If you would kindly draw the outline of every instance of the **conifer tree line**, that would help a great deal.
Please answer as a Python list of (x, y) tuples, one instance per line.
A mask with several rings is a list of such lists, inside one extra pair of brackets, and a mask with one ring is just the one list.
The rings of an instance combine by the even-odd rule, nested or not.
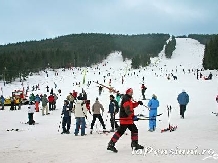
[(203, 64), (204, 69), (214, 69), (218, 70), (218, 35), (214, 35), (210, 40), (207, 44), (206, 42), (204, 53)]
[(166, 44), (165, 49), (165, 54), (166, 58), (171, 58), (173, 52), (176, 48), (176, 41), (175, 36), (172, 36), (172, 39)]
[(94, 64), (99, 63), (104, 59), (111, 53), (115, 51), (121, 51), (124, 61), (126, 58), (130, 59), (134, 59), (132, 67), (145, 66), (150, 63), (150, 57), (157, 56), (160, 51), (162, 50), (165, 43), (169, 38), (171, 36), (168, 34), (151, 34), (129, 35), (100, 34), (94, 33), (90, 33), (88, 34), (85, 33), (81, 34), (74, 34), (63, 36), (58, 37), (53, 39), (46, 39), (39, 41), (31, 41), (21, 42), (10, 44), (0, 46), (0, 79), (4, 79), (9, 82), (13, 81), (14, 79), (19, 77), (22, 78), (26, 77), (31, 72), (37, 72), (44, 69), (49, 68), (54, 68), (52, 69), (60, 68), (90, 66)]

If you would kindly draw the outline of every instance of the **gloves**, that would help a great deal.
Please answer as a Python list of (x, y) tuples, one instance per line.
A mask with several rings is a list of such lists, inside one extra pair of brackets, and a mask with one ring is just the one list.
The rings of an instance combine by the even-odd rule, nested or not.
[(138, 101), (139, 106), (140, 105), (143, 105), (143, 102), (142, 101)]
[(138, 117), (134, 115), (133, 120), (134, 121), (138, 121), (140, 119)]

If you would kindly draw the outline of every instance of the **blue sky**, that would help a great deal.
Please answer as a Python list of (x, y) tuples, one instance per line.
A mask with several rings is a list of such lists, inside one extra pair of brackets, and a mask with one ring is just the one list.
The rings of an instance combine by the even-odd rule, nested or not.
[(207, 34), (218, 34), (218, 0), (0, 0), (0, 44), (4, 44), (18, 42), (22, 42), (28, 40), (39, 40), (47, 38), (53, 38), (58, 36), (76, 33), (102, 33), (125, 34), (169, 33), (175, 35), (184, 35), (192, 33)]

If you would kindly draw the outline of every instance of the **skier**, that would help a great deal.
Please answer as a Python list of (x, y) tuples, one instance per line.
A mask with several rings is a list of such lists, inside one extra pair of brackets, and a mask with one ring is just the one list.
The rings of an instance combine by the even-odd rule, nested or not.
[(110, 95), (110, 100), (109, 109), (108, 113), (110, 113), (110, 117), (111, 129), (110, 131), (112, 132), (116, 131), (114, 129), (116, 128), (117, 130), (119, 126), (115, 120), (115, 116), (119, 111), (119, 107), (118, 102), (113, 98), (116, 98), (112, 95)]
[[(94, 123), (95, 125), (96, 118), (98, 118), (100, 122), (103, 127), (103, 131), (107, 130), (106, 129), (106, 126), (105, 125), (102, 117), (104, 110), (103, 105), (99, 102), (98, 97), (97, 97), (95, 102), (92, 107), (93, 117), (93, 121), (92, 119), (90, 134), (92, 134)], [(100, 111), (100, 110), (102, 111), (102, 116)]]
[(32, 91), (34, 91), (35, 90), (35, 86), (32, 86)]
[(87, 119), (87, 109), (82, 97), (82, 93), (80, 97), (79, 95), (78, 98), (76, 99), (78, 99), (73, 109), (74, 115), (75, 113), (76, 124), (75, 133), (74, 131), (75, 136), (78, 136), (80, 126), (81, 124), (81, 136), (85, 136), (86, 135), (85, 132), (85, 127), (86, 123), (85, 118)]
[(83, 94), (83, 100), (87, 100), (87, 94), (84, 89)]
[(77, 97), (77, 93), (74, 89), (73, 91), (73, 92), (72, 96), (74, 97), (75, 100)]
[[(62, 110), (62, 114), (60, 115), (64, 115), (62, 121), (62, 126), (63, 130), (61, 134), (70, 134), (70, 130), (69, 132), (71, 123), (71, 116), (72, 108), (73, 107), (69, 106), (69, 104), (68, 100), (64, 100), (64, 105)], [(67, 124), (67, 128), (66, 130), (66, 126)]]
[(184, 114), (186, 110), (186, 106), (189, 102), (189, 96), (183, 88), (182, 93), (179, 94), (177, 98), (177, 100), (180, 106), (180, 115), (183, 120), (184, 118)]
[(55, 90), (57, 87), (57, 85), (54, 81)]
[(11, 105), (10, 110), (16, 110), (16, 101), (15, 97), (11, 97)]
[(28, 114), (29, 122), (28, 120), (29, 125), (34, 125), (35, 123), (34, 118), (33, 120), (33, 116), (35, 111), (35, 106), (33, 102), (34, 101), (31, 101), (28, 107)]
[(40, 99), (42, 99), (42, 116), (46, 115), (45, 114), (44, 115), (44, 110), (46, 110), (46, 114), (47, 116), (48, 114), (48, 105), (47, 107), (48, 101), (47, 96), (45, 93), (44, 96)]
[(49, 87), (47, 85), (46, 90), (47, 88), (47, 92), (49, 92)]
[(103, 88), (102, 86), (99, 86), (99, 97), (101, 95)]
[(74, 101), (74, 98), (72, 94), (73, 93), (69, 93), (69, 94), (66, 99), (71, 103), (69, 104), (73, 106)]
[(120, 127), (119, 127), (117, 132), (113, 135), (109, 143), (108, 144), (107, 150), (110, 150), (114, 152), (118, 152), (116, 148), (115, 149), (115, 144), (119, 139), (125, 132), (127, 128), (131, 131), (131, 141), (132, 139), (131, 146), (133, 148), (135, 148), (135, 150), (142, 149), (144, 149), (144, 147), (138, 144), (138, 130), (134, 122), (138, 120), (137, 116), (134, 115), (134, 108), (138, 106), (139, 105), (143, 105), (143, 103), (142, 101), (134, 102), (132, 100), (133, 90), (134, 89), (130, 88), (126, 91), (126, 93), (123, 97), (121, 102), (120, 115)]
[(149, 130), (147, 130), (151, 132), (155, 131), (156, 127), (156, 123), (157, 109), (159, 106), (159, 100), (158, 102), (157, 97), (154, 93), (152, 96), (152, 97), (151, 101), (150, 99), (147, 106), (149, 107)]
[(141, 91), (143, 98), (143, 100), (146, 100), (145, 95), (145, 90), (146, 92), (147, 87), (143, 86), (145, 85), (143, 83), (141, 87)]
[(53, 87), (50, 92), (50, 94), (54, 95), (53, 94)]
[(120, 91), (117, 91), (116, 100), (118, 104), (120, 103), (121, 95), (119, 92)]
[(5, 99), (2, 94), (0, 98), (1, 106), (2, 106), (1, 110), (4, 110), (4, 105)]
[(54, 101), (54, 97), (51, 93), (49, 97), (48, 96), (49, 106), (49, 111), (54, 110), (53, 105)]
[(30, 102), (33, 101), (35, 101), (35, 97), (33, 93), (32, 93), (29, 98)]
[(53, 107), (55, 111), (56, 108), (56, 103), (58, 98), (56, 94), (55, 93), (53, 94), (54, 98)]
[(39, 104), (41, 100), (38, 94), (35, 96), (35, 102), (36, 112), (39, 112)]

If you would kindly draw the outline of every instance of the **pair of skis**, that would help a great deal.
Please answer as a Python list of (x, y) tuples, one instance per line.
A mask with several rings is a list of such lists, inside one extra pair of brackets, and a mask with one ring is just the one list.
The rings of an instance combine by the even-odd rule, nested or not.
[(163, 129), (162, 128), (161, 133), (169, 131), (171, 132), (176, 130), (177, 128), (177, 126), (172, 126), (170, 123), (170, 114), (172, 109), (171, 105), (169, 106), (167, 105), (168, 116), (168, 120), (169, 124), (168, 128)]
[(218, 116), (218, 113), (212, 112), (212, 114), (216, 114), (214, 115)]

